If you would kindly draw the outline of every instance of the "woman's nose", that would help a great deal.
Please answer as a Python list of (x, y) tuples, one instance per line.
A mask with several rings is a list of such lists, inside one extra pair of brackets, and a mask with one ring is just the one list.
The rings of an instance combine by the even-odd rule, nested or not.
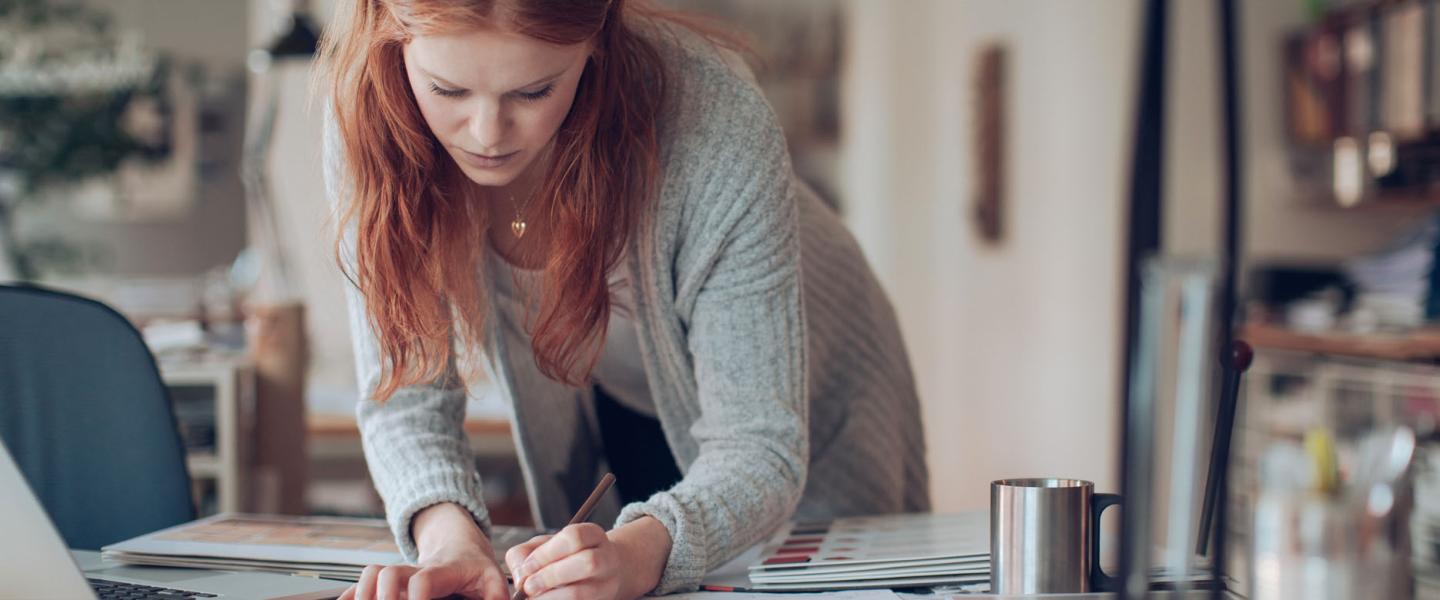
[(475, 110), (470, 117), (469, 124), (469, 133), (480, 146), (477, 151), (486, 154), (501, 153), (507, 150), (502, 147), (507, 124), (505, 116), (498, 103), (483, 102)]

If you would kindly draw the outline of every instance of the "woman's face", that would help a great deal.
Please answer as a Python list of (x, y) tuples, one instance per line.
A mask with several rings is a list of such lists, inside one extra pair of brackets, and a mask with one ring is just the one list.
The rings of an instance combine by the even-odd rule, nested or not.
[(553, 137), (572, 106), (580, 77), (590, 53), (590, 43), (558, 46), (516, 33), (488, 29), (464, 33), (414, 37), (404, 48), (404, 61), (410, 85), (427, 126), (469, 179), (483, 186), (506, 186), (537, 163), (537, 158), (544, 156)]

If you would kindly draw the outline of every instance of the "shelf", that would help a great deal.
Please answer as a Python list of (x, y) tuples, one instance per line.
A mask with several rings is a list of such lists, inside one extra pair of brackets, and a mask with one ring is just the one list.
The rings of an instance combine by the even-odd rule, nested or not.
[(172, 399), (213, 414), (209, 423), (199, 418), (200, 424), (213, 426), (213, 439), (205, 439), (206, 444), (187, 449), (186, 466), (198, 490), (202, 487), (208, 491), (196, 495), (198, 510), (202, 516), (217, 512), (243, 512), (247, 507), (246, 481), (254, 467), (248, 463), (256, 406), (255, 368), (247, 357), (240, 355), (209, 353), (162, 361), (158, 368)]
[(1342, 206), (1333, 194), (1321, 193), (1300, 194), (1297, 197), (1300, 203), (1342, 211), (1365, 211), (1388, 210), (1412, 212), (1418, 215), (1429, 216), (1434, 208), (1440, 207), (1440, 189), (1399, 189), (1378, 191), (1366, 196), (1353, 206)]
[(1240, 337), (1259, 350), (1263, 348), (1388, 360), (1423, 360), (1440, 358), (1440, 328), (1424, 328), (1404, 334), (1375, 334), (1363, 335), (1343, 333), (1304, 333), (1269, 324), (1251, 324), (1243, 327)]

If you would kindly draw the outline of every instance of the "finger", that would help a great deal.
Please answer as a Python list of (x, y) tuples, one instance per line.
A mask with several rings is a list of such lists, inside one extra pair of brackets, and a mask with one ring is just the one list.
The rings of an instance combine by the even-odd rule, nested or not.
[(505, 560), (510, 573), (514, 574), (515, 572), (527, 557), (537, 548), (541, 545), (550, 540), (553, 536), (549, 535), (541, 535), (533, 538), (527, 541), (512, 547), (506, 553)]
[(537, 597), (530, 597), (531, 600), (590, 600), (594, 598), (603, 597), (593, 586), (585, 585), (572, 585), (558, 588), (554, 588), (543, 593)]
[(602, 566), (601, 555), (593, 549), (586, 549), (565, 557), (546, 566), (525, 578), (524, 588), (528, 596), (539, 596), (549, 589), (557, 589), (600, 576)]
[(355, 600), (355, 597), (357, 586), (353, 585), (348, 588), (341, 594), (337, 600)]
[(389, 566), (381, 570), (377, 578), (376, 589), (376, 600), (401, 600), (400, 591), (413, 568), (406, 566)]
[(606, 539), (604, 529), (592, 523), (584, 523), (566, 527), (548, 541), (538, 547), (522, 562), (518, 576), (525, 577), (551, 563), (587, 548), (597, 546)]
[(375, 584), (382, 567), (375, 565), (369, 565), (364, 568), (359, 580), (355, 586), (356, 590), (355, 600), (375, 600)]
[(484, 569), (482, 576), (482, 583), (481, 587), (483, 600), (508, 600), (511, 595), (509, 587), (504, 576), (497, 567)]
[(407, 586), (408, 600), (431, 600), (433, 596), (432, 594), (433, 584), (432, 579), (436, 569), (426, 568), (418, 571), (409, 577)]

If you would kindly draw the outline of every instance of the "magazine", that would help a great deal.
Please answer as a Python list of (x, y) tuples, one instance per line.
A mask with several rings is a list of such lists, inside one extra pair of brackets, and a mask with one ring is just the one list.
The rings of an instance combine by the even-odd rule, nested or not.
[[(102, 557), (130, 564), (205, 568), (224, 570), (259, 571), (356, 581), (365, 566), (399, 564), (405, 562), (385, 521), (378, 519), (237, 514), (221, 514), (147, 534), (102, 548)], [(505, 550), (542, 532), (525, 528), (495, 527), (492, 532), (492, 544), (503, 571)]]

